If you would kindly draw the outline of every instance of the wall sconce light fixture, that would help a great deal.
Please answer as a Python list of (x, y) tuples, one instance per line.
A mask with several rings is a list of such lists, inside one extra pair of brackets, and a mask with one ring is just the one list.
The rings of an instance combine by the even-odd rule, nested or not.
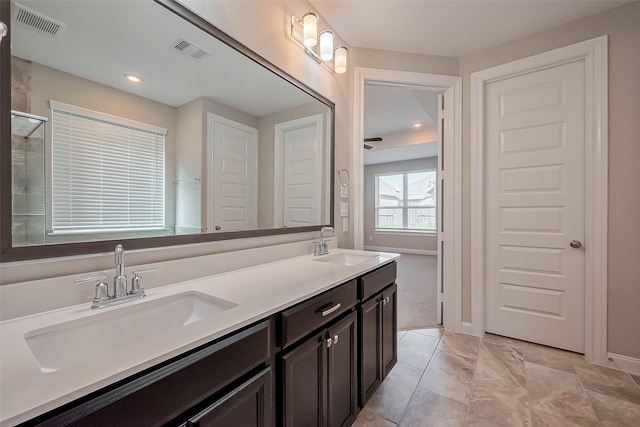
[(322, 31), (318, 38), (318, 16), (312, 12), (308, 12), (300, 19), (291, 14), (291, 37), (303, 46), (307, 54), (312, 57), (315, 61), (324, 65), (331, 70), (338, 74), (345, 73), (347, 69), (347, 48), (341, 45), (334, 48), (335, 34), (329, 30)]

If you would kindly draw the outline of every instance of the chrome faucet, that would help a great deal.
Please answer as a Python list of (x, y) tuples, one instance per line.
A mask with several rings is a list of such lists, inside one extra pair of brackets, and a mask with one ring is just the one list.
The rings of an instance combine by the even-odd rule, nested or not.
[(113, 279), (113, 293), (109, 295), (107, 284), (104, 281), (107, 276), (90, 277), (85, 279), (75, 280), (76, 284), (98, 281), (95, 291), (95, 296), (92, 303), (91, 309), (102, 308), (120, 304), (145, 297), (141, 274), (146, 272), (155, 271), (155, 269), (140, 270), (134, 273), (134, 277), (132, 283), (131, 291), (127, 291), (127, 278), (125, 274), (124, 253), (124, 249), (122, 245), (118, 244), (115, 249), (115, 262), (116, 268), (115, 275)]
[(335, 236), (335, 229), (332, 227), (322, 227), (320, 231), (320, 240), (315, 246), (314, 256), (318, 256), (327, 254), (329, 253), (328, 242), (324, 240), (324, 232), (326, 231), (330, 231), (334, 233)]
[(127, 295), (127, 278), (124, 272), (124, 249), (122, 245), (118, 244), (115, 249), (115, 259), (116, 271), (115, 276), (113, 280), (114, 289), (113, 290), (113, 298), (120, 298)]

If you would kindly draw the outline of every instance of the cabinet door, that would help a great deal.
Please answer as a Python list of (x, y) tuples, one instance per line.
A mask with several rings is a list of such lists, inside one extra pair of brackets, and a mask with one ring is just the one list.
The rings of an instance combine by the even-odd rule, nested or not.
[(377, 296), (364, 303), (359, 309), (359, 325), (360, 331), (359, 338), (360, 360), (360, 406), (363, 408), (378, 387), (382, 380), (382, 363), (381, 359), (382, 353), (381, 349), (382, 339), (381, 335), (382, 327), (382, 309), (381, 296)]
[(329, 328), (329, 336), (331, 340), (331, 345), (328, 349), (328, 364), (327, 368), (328, 388), (328, 396), (327, 400), (329, 427), (335, 427), (350, 426), (355, 420), (357, 413), (357, 320), (355, 311), (341, 321)]
[(326, 391), (326, 379), (325, 374), (326, 368), (327, 342), (325, 338), (326, 333), (308, 339), (305, 343), (283, 356), (282, 361), (282, 392), (283, 396), (282, 418), (282, 425), (288, 427), (322, 427), (326, 425), (326, 414), (324, 402)]
[(187, 426), (210, 427), (273, 427), (272, 406), (272, 387), (271, 368), (269, 367), (247, 381), (211, 405), (188, 421)]
[(381, 301), (382, 307), (382, 361), (383, 379), (387, 376), (391, 369), (395, 366), (397, 359), (397, 285), (395, 284), (383, 292)]

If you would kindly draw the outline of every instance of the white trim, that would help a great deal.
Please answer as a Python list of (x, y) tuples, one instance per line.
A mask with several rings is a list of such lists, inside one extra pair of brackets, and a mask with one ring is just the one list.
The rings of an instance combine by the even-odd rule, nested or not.
[(354, 200), (353, 215), (353, 248), (362, 249), (364, 245), (364, 186), (363, 182), (364, 168), (362, 144), (364, 127), (364, 90), (366, 81), (426, 87), (442, 92), (451, 88), (453, 90), (454, 106), (453, 168), (449, 170), (450, 176), (446, 179), (452, 183), (453, 193), (453, 212), (449, 213), (453, 223), (449, 246), (451, 250), (451, 262), (447, 262), (445, 276), (453, 279), (445, 282), (444, 319), (443, 326), (454, 332), (461, 331), (462, 313), (462, 139), (462, 77), (356, 67), (354, 73), (352, 99), (353, 121), (352, 156), (352, 180)]
[(616, 354), (612, 353), (608, 353), (606, 366), (610, 368), (630, 373), (636, 375), (640, 375), (640, 359)]
[(461, 324), (461, 328), (460, 332), (465, 334), (474, 335), (473, 333), (472, 326), (470, 322), (462, 322)]
[(487, 83), (513, 77), (523, 74), (577, 61), (585, 61), (585, 109), (586, 113), (585, 166), (585, 266), (585, 356), (588, 361), (601, 365), (606, 364), (607, 334), (607, 269), (608, 149), (608, 118), (607, 35), (593, 39), (473, 73), (471, 77), (471, 310), (472, 330), (474, 335), (482, 336), (485, 331), (485, 309), (484, 208), (484, 101), (484, 88)]
[(50, 108), (57, 110), (89, 117), (89, 118), (103, 120), (121, 125), (126, 126), (149, 132), (157, 133), (163, 135), (167, 135), (167, 129), (146, 123), (140, 122), (126, 118), (105, 113), (53, 100), (50, 100)]
[(433, 236), (437, 237), (438, 233), (437, 230), (420, 230), (408, 229), (404, 230), (398, 229), (374, 229), (374, 234), (379, 235), (393, 235), (404, 236), (411, 235), (420, 237)]
[(437, 256), (438, 254), (436, 250), (427, 250), (404, 248), (387, 247), (371, 246), (364, 246), (364, 250), (382, 252), (401, 253), (422, 255)]

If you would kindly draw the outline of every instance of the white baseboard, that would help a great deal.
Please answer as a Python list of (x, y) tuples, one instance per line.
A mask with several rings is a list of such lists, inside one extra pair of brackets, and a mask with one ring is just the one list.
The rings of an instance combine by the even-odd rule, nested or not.
[(473, 335), (472, 330), (472, 326), (470, 322), (461, 322), (461, 333), (470, 334), (468, 335)]
[(640, 359), (616, 354), (612, 353), (607, 353), (607, 367), (618, 370), (624, 371), (636, 375), (640, 375)]
[(403, 248), (380, 247), (376, 246), (364, 246), (364, 250), (376, 251), (381, 252), (404, 253), (411, 254), (428, 255), (437, 256), (438, 254), (436, 250), (426, 250)]

